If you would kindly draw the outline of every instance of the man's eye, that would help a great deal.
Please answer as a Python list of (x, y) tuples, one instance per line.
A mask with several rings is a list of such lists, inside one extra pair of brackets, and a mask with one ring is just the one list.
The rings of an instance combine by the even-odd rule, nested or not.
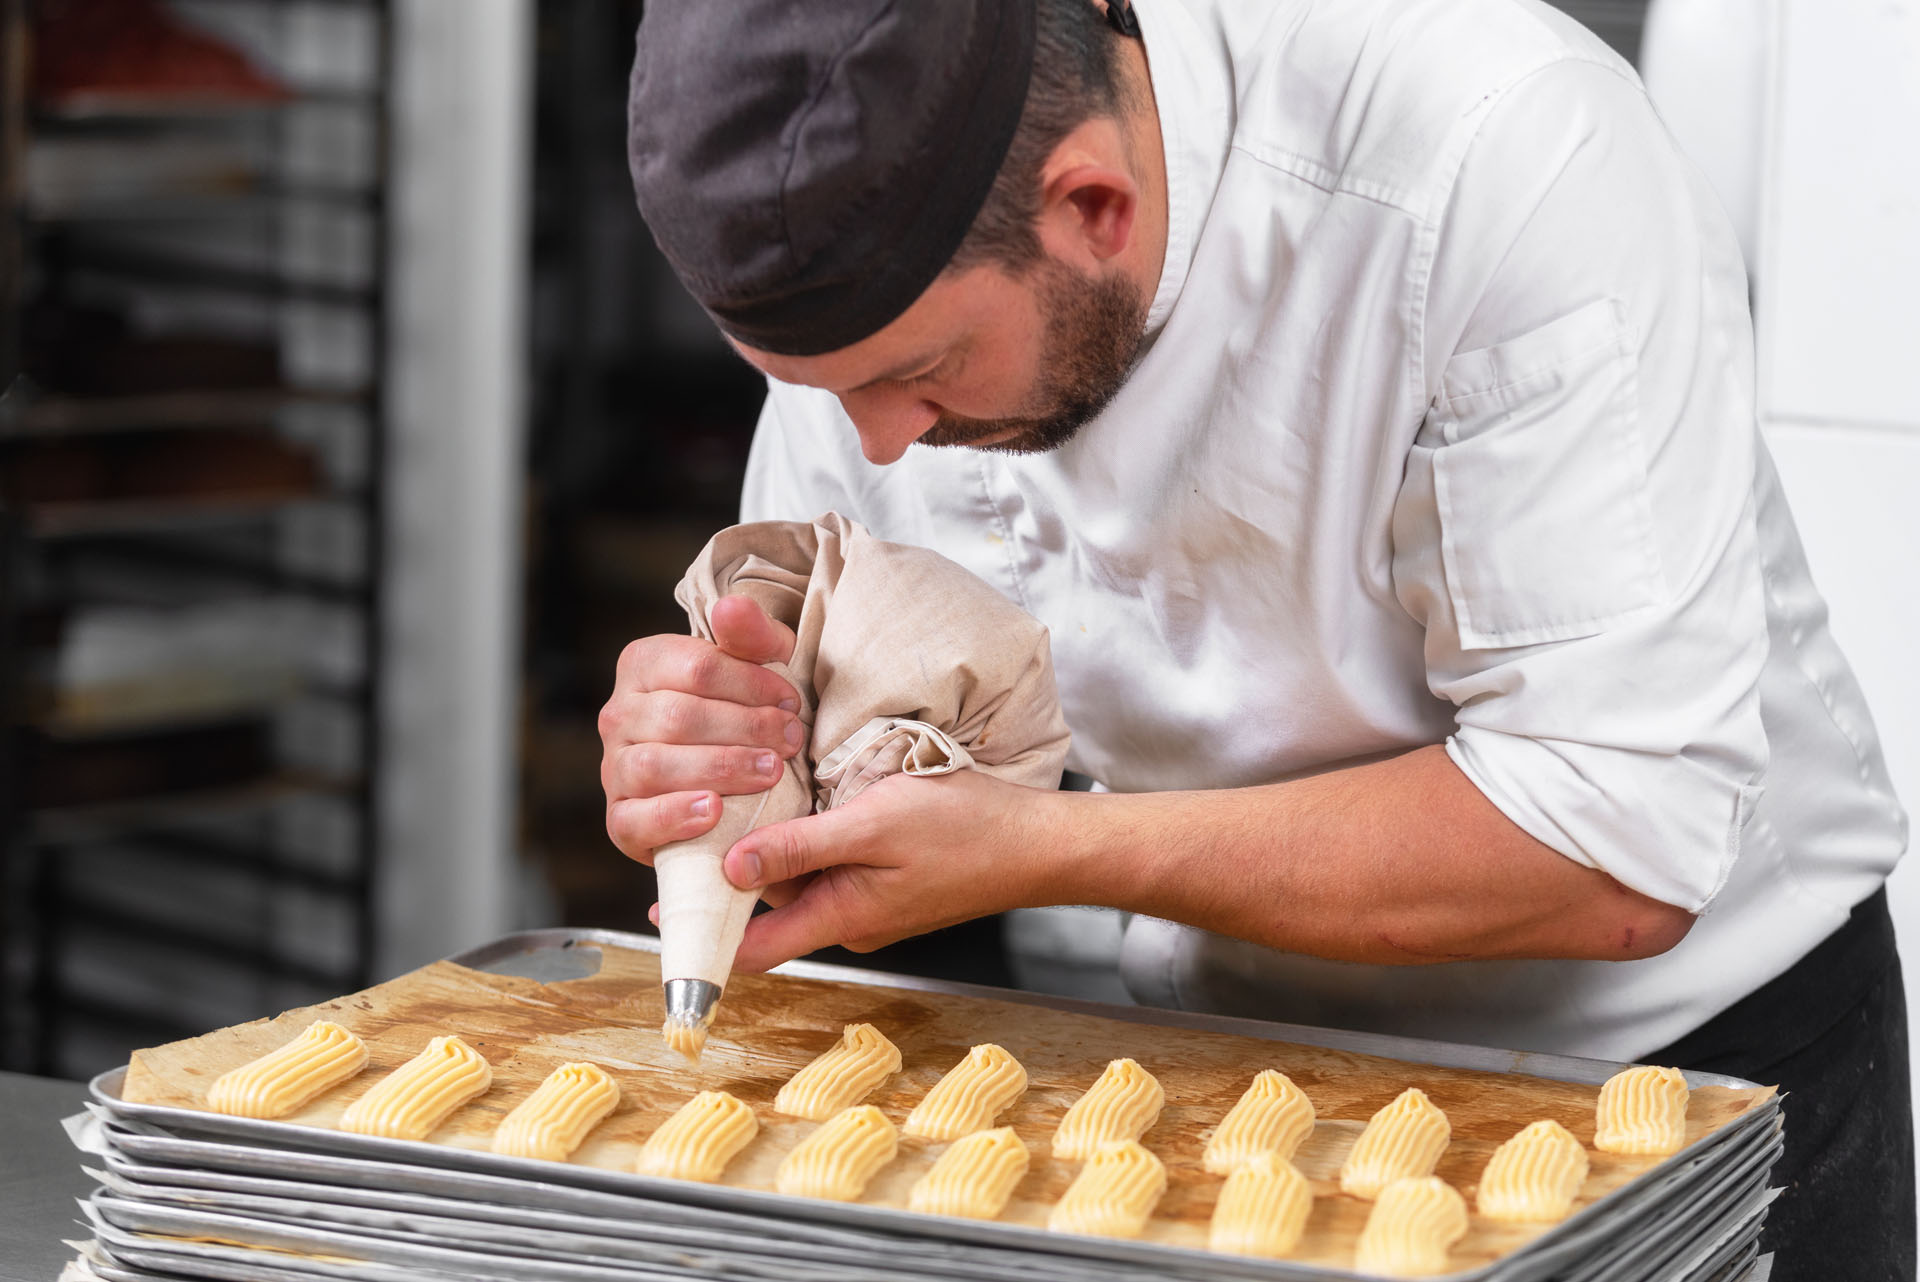
[(934, 381), (939, 367), (935, 367), (918, 375), (896, 380), (896, 386), (904, 388), (914, 387)]

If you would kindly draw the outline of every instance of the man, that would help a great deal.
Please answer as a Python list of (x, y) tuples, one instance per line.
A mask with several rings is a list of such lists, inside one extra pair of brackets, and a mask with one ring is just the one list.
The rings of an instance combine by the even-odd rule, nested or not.
[[(1907, 833), (1857, 687), (1833, 644), (1753, 419), (1751, 338), (1740, 255), (1715, 203), (1664, 134), (1631, 69), (1571, 21), (1531, 0), (1157, 0), (1107, 14), (1082, 0), (907, 7), (867, 0), (793, 4), (653, 4), (639, 33), (630, 119), (640, 209), (684, 282), (770, 386), (742, 504), (747, 518), (805, 519), (829, 509), (961, 561), (1048, 624), (1077, 770), (1111, 791), (1042, 794), (967, 775), (887, 782), (845, 809), (754, 832), (728, 853), (728, 876), (777, 905), (752, 924), (738, 964), (760, 968), (833, 942), (861, 948), (1013, 906), (1090, 902), (1133, 912), (1121, 965), (1142, 1001), (1506, 1046), (1721, 1069), (1791, 1089), (1784, 1198), (1769, 1221), (1782, 1276), (1912, 1276), (1913, 1197), (1903, 995), (1881, 888)], [(710, 827), (716, 796), (764, 789), (803, 738), (790, 688), (762, 668), (791, 642), (744, 599), (714, 619), (719, 645), (652, 637), (629, 646), (603, 719), (609, 834), (632, 858)]]

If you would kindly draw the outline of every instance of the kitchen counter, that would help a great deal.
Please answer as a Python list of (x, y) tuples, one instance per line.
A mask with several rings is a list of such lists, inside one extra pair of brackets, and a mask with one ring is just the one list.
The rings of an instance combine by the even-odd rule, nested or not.
[(94, 1186), (81, 1169), (82, 1154), (70, 1144), (59, 1122), (80, 1109), (87, 1087), (79, 1083), (0, 1072), (0, 1282), (52, 1282), (73, 1253), (62, 1240), (89, 1237), (74, 1202)]

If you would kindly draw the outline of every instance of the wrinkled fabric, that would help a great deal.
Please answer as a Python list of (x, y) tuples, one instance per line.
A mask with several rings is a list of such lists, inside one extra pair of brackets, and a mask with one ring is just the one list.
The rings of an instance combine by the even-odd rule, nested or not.
[(675, 592), (696, 634), (711, 641), (710, 610), (726, 595), (747, 595), (795, 633), (795, 651), (788, 663), (766, 665), (791, 681), (803, 701), (799, 716), (810, 732), (807, 750), (791, 759), (779, 783), (748, 806), (730, 797), (720, 826), (698, 842), (720, 855), (751, 829), (845, 804), (879, 779), (900, 772), (929, 776), (967, 767), (1025, 787), (1056, 787), (1070, 740), (1055, 688), (1047, 627), (956, 563), (926, 549), (881, 541), (845, 517), (829, 512), (811, 523), (771, 521), (734, 526), (716, 535), (689, 568)]

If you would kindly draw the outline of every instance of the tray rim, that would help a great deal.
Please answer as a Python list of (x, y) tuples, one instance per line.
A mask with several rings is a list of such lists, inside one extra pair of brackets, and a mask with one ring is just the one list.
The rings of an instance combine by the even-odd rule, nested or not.
[[(1219, 1254), (1194, 1246), (1057, 1234), (1033, 1226), (962, 1220), (858, 1203), (833, 1203), (759, 1190), (664, 1179), (604, 1168), (552, 1163), (444, 1145), (348, 1134), (282, 1122), (236, 1117), (167, 1105), (131, 1104), (119, 1096), (129, 1064), (98, 1073), (89, 1083), (89, 1096), (112, 1116), (262, 1144), (571, 1185), (647, 1199), (852, 1227), (894, 1236), (1150, 1265), (1158, 1262), (1176, 1274), (1195, 1267), (1222, 1276), (1297, 1282), (1367, 1277), (1348, 1269)], [(1187, 1028), (1341, 1050), (1436, 1067), (1598, 1085), (1629, 1063), (1536, 1052), (1514, 1051), (1382, 1034), (1076, 999), (796, 959), (769, 973), (856, 985), (987, 998), (1152, 1025)], [(1435, 1282), (1485, 1282), (1575, 1247), (1617, 1215), (1626, 1214), (1683, 1165), (1707, 1158), (1721, 1144), (1779, 1114), (1778, 1092), (1728, 1124), (1687, 1146), (1513, 1251), (1485, 1265), (1440, 1276)], [(588, 944), (659, 953), (658, 937), (594, 927), (549, 927), (514, 931), (441, 960), (478, 971), (513, 957)], [(1742, 1078), (1687, 1071), (1688, 1085), (1765, 1089)]]

